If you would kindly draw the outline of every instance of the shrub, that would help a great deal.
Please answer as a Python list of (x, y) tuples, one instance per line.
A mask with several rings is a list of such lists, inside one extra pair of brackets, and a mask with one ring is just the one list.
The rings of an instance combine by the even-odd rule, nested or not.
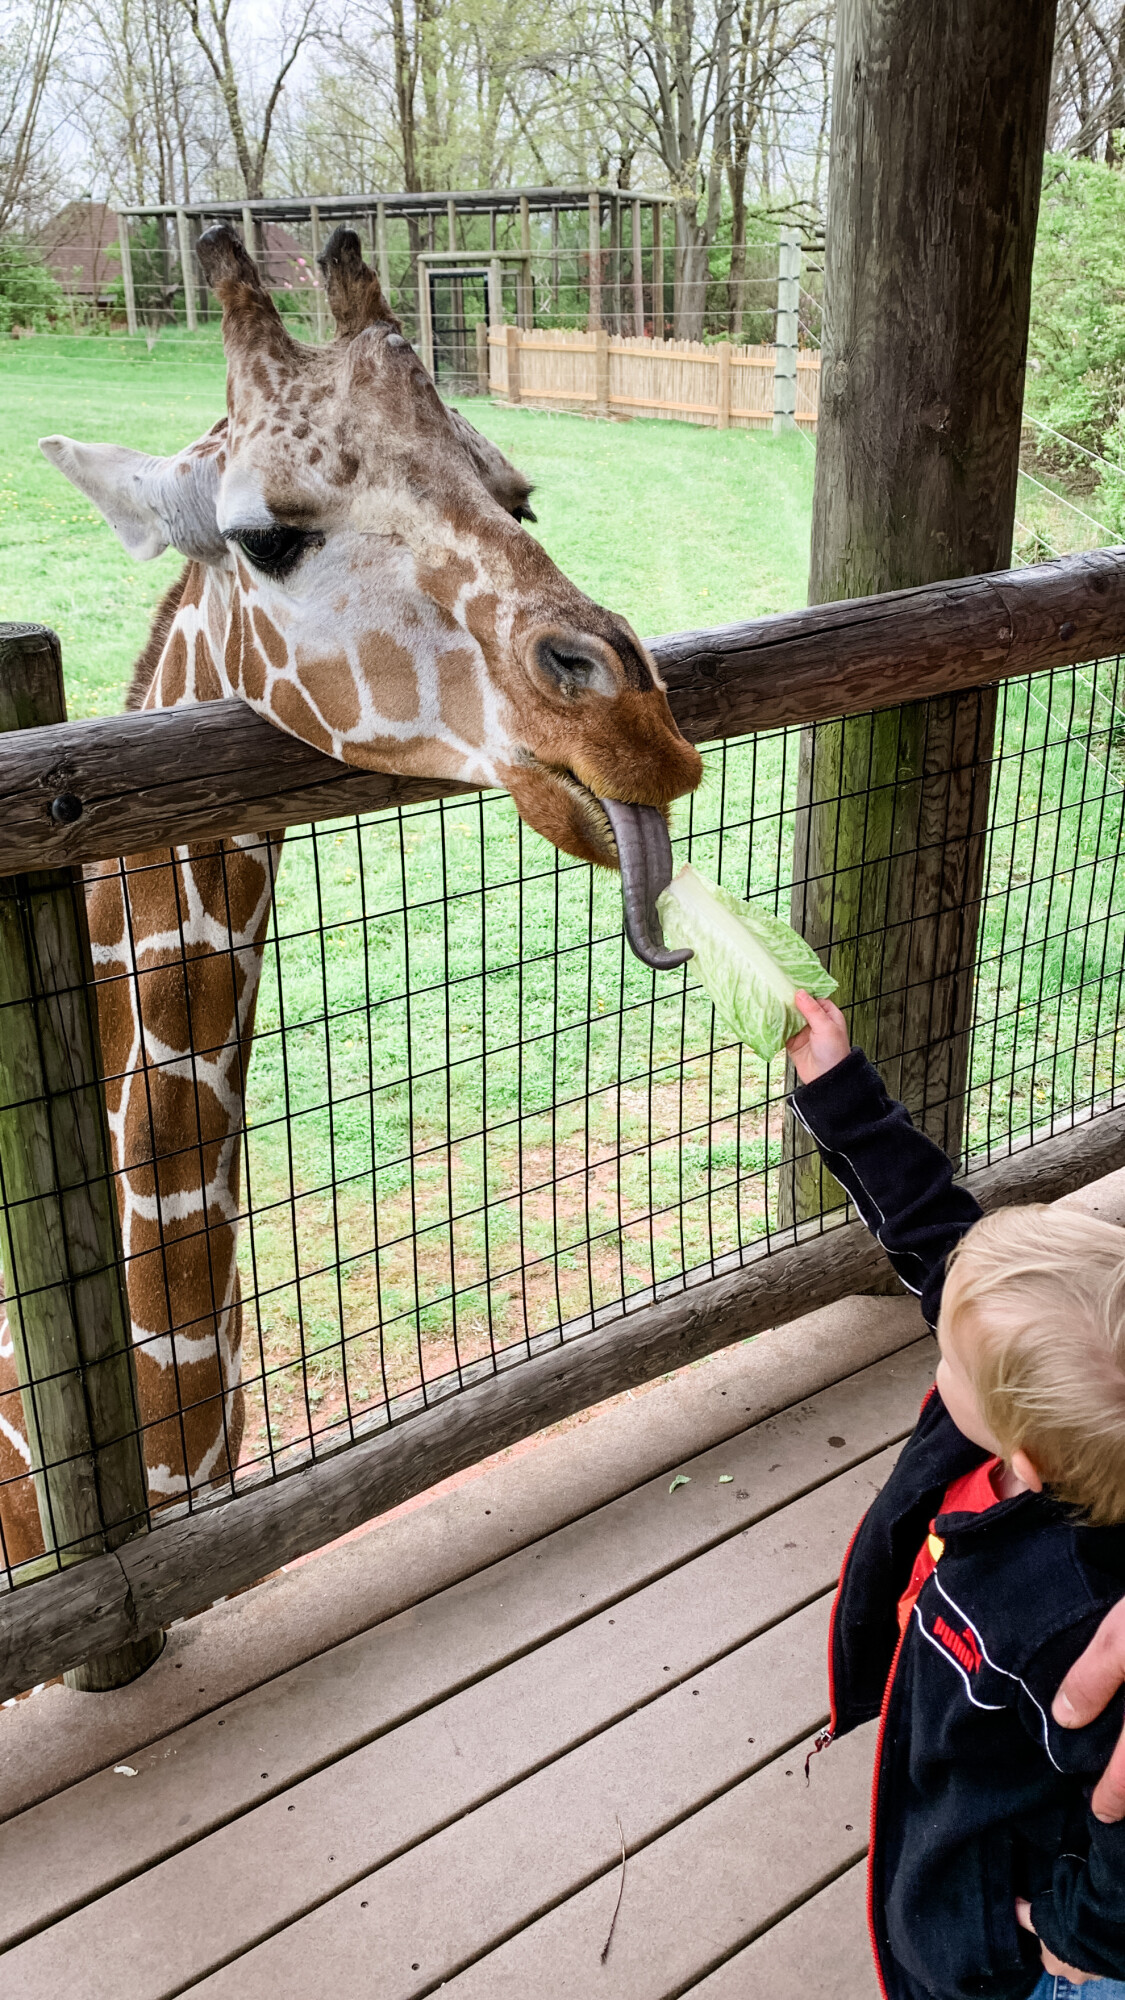
[(1098, 452), (1107, 434), (1116, 428), (1125, 398), (1125, 175), (1101, 163), (1061, 156), (1046, 157), (1033, 278), (1027, 397), (1029, 411)]
[(0, 240), (0, 334), (10, 334), (15, 327), (44, 331), (66, 314), (66, 298), (58, 282), (39, 256), (14, 238)]

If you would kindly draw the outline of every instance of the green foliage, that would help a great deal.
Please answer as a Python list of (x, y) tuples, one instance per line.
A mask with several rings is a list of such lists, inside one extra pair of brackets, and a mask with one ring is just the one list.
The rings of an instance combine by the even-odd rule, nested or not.
[(1111, 425), (1102, 433), (1101, 448), (1103, 455), (1119, 469), (1114, 471), (1103, 470), (1097, 499), (1100, 516), (1111, 530), (1118, 542), (1125, 542), (1125, 408), (1118, 409)]
[(58, 319), (66, 316), (66, 299), (61, 287), (38, 255), (15, 238), (0, 239), (0, 334), (10, 334), (14, 327), (46, 332)]
[(1061, 431), (1099, 452), (1125, 401), (1125, 175), (1101, 163), (1062, 156), (1047, 156), (1033, 275), (1028, 408)]

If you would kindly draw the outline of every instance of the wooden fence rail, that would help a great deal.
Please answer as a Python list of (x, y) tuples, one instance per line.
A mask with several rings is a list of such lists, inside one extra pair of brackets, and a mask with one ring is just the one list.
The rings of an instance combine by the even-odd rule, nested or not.
[[(611, 416), (664, 418), (719, 428), (772, 429), (774, 421), (777, 356), (773, 345), (743, 345), (611, 336), (604, 331), (523, 330), (512, 326), (495, 326), (489, 331), (487, 389), (511, 402)], [(820, 352), (800, 349), (796, 357), (796, 425), (815, 433), (819, 398)]]
[[(710, 631), (685, 633), (649, 642), (683, 732), (696, 743), (782, 725), (801, 724), (961, 690), (1112, 654), (1125, 639), (1125, 548), (1092, 552), (1018, 570), (815, 607)], [(0, 738), (0, 875), (107, 858), (180, 840), (280, 828), (449, 796), (471, 787), (350, 769), (258, 717), (238, 699), (165, 711), (141, 712), (21, 731)]]
[[(369, 1435), (287, 1475), (159, 1520), (147, 1535), (0, 1597), (0, 1699), (188, 1614), (493, 1452), (620, 1390), (886, 1277), (881, 1253), (859, 1224), (844, 1224), (816, 1234), (794, 1229), (768, 1250), (751, 1249), (742, 1268), (697, 1284), (688, 1279), (655, 1302), (566, 1331), (532, 1359), (501, 1358), (497, 1374), (390, 1425), (375, 1419)], [(683, 634), (653, 643), (679, 722), (693, 740), (706, 740), (932, 696), (1114, 654), (1125, 637), (1124, 550), (1100, 551), (1048, 565), (812, 609), (711, 632)], [(273, 828), (430, 798), (464, 788), (348, 771), (233, 702), (25, 730), (0, 739), (0, 875), (56, 867), (208, 835)], [(973, 1174), (973, 1187), (985, 1204), (1050, 1199), (1125, 1163), (1125, 1108), (1112, 1106)]]

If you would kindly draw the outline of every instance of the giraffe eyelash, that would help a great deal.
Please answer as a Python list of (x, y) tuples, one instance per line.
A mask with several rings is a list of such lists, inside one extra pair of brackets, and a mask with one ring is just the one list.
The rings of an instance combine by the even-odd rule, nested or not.
[(291, 571), (310, 546), (323, 546), (323, 535), (279, 524), (269, 528), (248, 530), (230, 537), (253, 565), (276, 581)]

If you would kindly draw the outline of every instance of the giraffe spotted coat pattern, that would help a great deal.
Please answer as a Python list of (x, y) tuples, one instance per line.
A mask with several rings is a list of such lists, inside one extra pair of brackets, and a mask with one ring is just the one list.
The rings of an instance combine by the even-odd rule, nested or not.
[[(92, 500), (136, 559), (178, 549), (186, 567), (160, 607), (130, 688), (129, 705), (160, 709), (236, 695), (277, 726), (350, 765), (508, 789), (523, 819), (561, 849), (595, 864), (633, 868), (616, 836), (630, 811), (662, 824), (670, 802), (699, 783), (701, 759), (676, 728), (655, 664), (626, 622), (578, 591), (528, 533), (530, 483), (437, 394), (348, 230), (337, 230), (321, 260), (337, 335), (327, 346), (304, 346), (288, 334), (237, 234), (222, 225), (200, 239), (199, 259), (222, 304), (228, 414), (172, 459), (57, 437), (42, 440), (46, 456)], [(150, 1498), (158, 1506), (233, 1477), (243, 1439), (242, 1330), (237, 1262), (244, 1093), (265, 942), (282, 841), (253, 835), (149, 852), (87, 869), (87, 896)], [(0, 1533), (7, 1562), (23, 1562), (42, 1546), (11, 1331), (0, 1321)]]

